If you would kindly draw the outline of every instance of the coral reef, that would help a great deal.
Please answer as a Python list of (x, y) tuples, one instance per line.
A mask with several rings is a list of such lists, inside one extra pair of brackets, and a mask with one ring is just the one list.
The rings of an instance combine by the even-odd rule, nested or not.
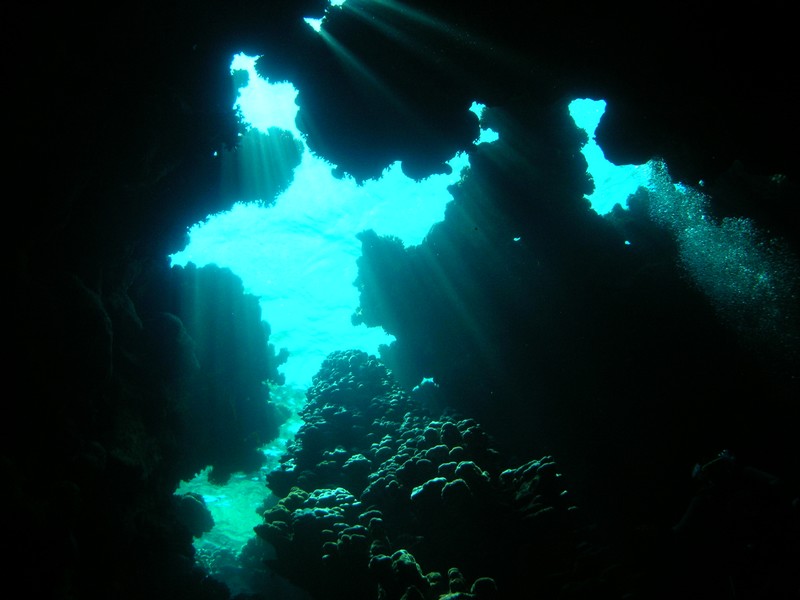
[(277, 468), (267, 475), (268, 486), (280, 500), (264, 512), (264, 523), (256, 527), (257, 536), (273, 545), (277, 556), (267, 562), (275, 571), (318, 598), (353, 598), (397, 600), (404, 598), (497, 598), (519, 593), (535, 597), (553, 597), (560, 589), (580, 584), (589, 589), (612, 586), (598, 569), (612, 566), (597, 558), (594, 565), (577, 568), (591, 548), (599, 557), (602, 549), (591, 541), (590, 529), (572, 500), (553, 457), (547, 456), (512, 467), (494, 447), (492, 439), (475, 420), (446, 413), (435, 415), (396, 384), (393, 375), (379, 359), (360, 350), (336, 351), (326, 358), (307, 393), (308, 401), (302, 412), (303, 423)]

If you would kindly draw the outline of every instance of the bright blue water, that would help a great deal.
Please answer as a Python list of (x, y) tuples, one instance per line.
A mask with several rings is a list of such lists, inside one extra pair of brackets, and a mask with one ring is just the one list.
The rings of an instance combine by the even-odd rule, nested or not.
[[(190, 228), (190, 245), (172, 257), (173, 264), (184, 265), (190, 261), (199, 266), (212, 263), (229, 268), (241, 278), (246, 291), (260, 298), (263, 318), (272, 326), (271, 344), (290, 350), (289, 361), (281, 367), (287, 385), (273, 390), (273, 398), (299, 410), (304, 392), (326, 355), (334, 350), (357, 348), (378, 355), (380, 346), (394, 339), (380, 329), (352, 325), (351, 316), (359, 304), (355, 281), (361, 247), (356, 234), (366, 229), (400, 238), (408, 246), (420, 244), (432, 225), (442, 220), (447, 203), (453, 200), (446, 187), (457, 182), (468, 161), (464, 154), (451, 159), (452, 173), (416, 182), (405, 177), (397, 164), (390, 167), (379, 181), (368, 181), (360, 187), (352, 180), (332, 177), (332, 166), (305, 150), (291, 186), (270, 206), (241, 203)], [(797, 284), (797, 263), (745, 219), (728, 219), (718, 223), (708, 216), (708, 199), (696, 188), (673, 184), (664, 165), (656, 161), (643, 165), (616, 166), (606, 160), (593, 135), (605, 108), (605, 102), (579, 98), (568, 106), (577, 125), (587, 131), (590, 141), (582, 148), (595, 184), (595, 192), (587, 197), (598, 214), (606, 214), (618, 203), (625, 209), (628, 196), (644, 185), (651, 191), (650, 218), (675, 236), (684, 270), (714, 303), (721, 317), (735, 328), (754, 327), (768, 335), (779, 335), (786, 304)], [(236, 474), (226, 486), (211, 486), (203, 472), (177, 490), (203, 493), (217, 525), (196, 543), (199, 559), (214, 571), (217, 556), (229, 561), (253, 534), (252, 527), (261, 521), (256, 510), (268, 494), (263, 474)], [(231, 68), (248, 70), (251, 83), (241, 91), (238, 106), (248, 124), (264, 132), (275, 126), (292, 132), (299, 141), (303, 138), (294, 123), (296, 90), (288, 83), (272, 84), (256, 76), (253, 58), (237, 56)], [(267, 462), (263, 471), (272, 470), (300, 423), (296, 417), (283, 427), (281, 438), (263, 449)], [(485, 129), (479, 142), (492, 143), (498, 135)], [(482, 108), (477, 103), (472, 109), (479, 115)]]
[[(333, 350), (358, 348), (377, 355), (379, 346), (394, 339), (379, 329), (352, 325), (351, 316), (358, 305), (358, 293), (353, 283), (357, 275), (356, 261), (361, 249), (356, 234), (366, 229), (401, 238), (407, 246), (420, 244), (432, 225), (444, 218), (445, 205), (453, 199), (446, 188), (457, 181), (468, 160), (463, 154), (451, 159), (452, 175), (436, 175), (418, 183), (404, 176), (398, 164), (390, 167), (379, 181), (368, 181), (360, 187), (351, 179), (337, 179), (330, 174), (333, 166), (305, 151), (291, 186), (269, 208), (255, 203), (237, 204), (229, 211), (215, 215), (191, 228), (189, 246), (171, 257), (173, 265), (184, 265), (190, 261), (200, 266), (212, 263), (229, 268), (243, 280), (245, 291), (259, 297), (263, 317), (272, 329), (271, 344), (289, 349), (290, 357), (280, 369), (286, 377), (286, 391), (275, 390), (273, 396), (298, 396), (290, 390), (305, 391), (326, 355)], [(221, 547), (226, 555), (235, 554), (252, 535), (252, 527), (261, 521), (255, 511), (268, 492), (262, 474), (236, 474), (226, 486), (212, 486), (203, 472), (192, 481), (184, 483), (177, 492), (195, 491), (203, 494), (215, 520), (216, 528), (197, 542), (200, 557), (213, 557)], [(241, 90), (237, 105), (247, 123), (263, 132), (274, 126), (291, 132), (299, 140), (303, 139), (295, 124), (297, 92), (290, 83), (270, 83), (256, 75), (253, 58), (240, 55), (235, 58), (231, 68), (248, 70), (250, 84)], [(602, 157), (602, 153), (591, 140), (584, 151), (595, 172), (597, 190), (589, 200), (609, 208), (625, 199), (640, 184), (636, 168), (615, 168)], [(587, 129), (591, 137), (604, 108), (603, 102), (577, 101), (570, 108), (579, 125)], [(267, 460), (264, 472), (276, 466), (287, 440), (293, 436), (300, 423), (295, 418), (284, 426), (281, 438), (263, 449)], [(479, 143), (492, 143), (498, 134), (483, 129)], [(482, 107), (474, 103), (472, 108), (479, 116)], [(611, 201), (602, 199), (612, 193)]]

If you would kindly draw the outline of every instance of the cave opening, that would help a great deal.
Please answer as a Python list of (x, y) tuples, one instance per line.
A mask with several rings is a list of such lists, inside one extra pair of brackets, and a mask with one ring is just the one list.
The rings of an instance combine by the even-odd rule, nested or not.
[[(298, 92), (289, 81), (271, 82), (257, 74), (255, 57), (239, 54), (232, 59), (231, 74), (239, 86), (235, 109), (248, 129), (236, 155), (223, 156), (223, 173), (238, 197), (229, 211), (211, 215), (190, 227), (187, 247), (171, 256), (172, 266), (213, 264), (230, 270), (243, 281), (245, 292), (258, 298), (263, 319), (269, 324), (270, 343), (287, 354), (281, 368), (282, 382), (268, 381), (271, 401), (280, 404), (291, 416), (282, 426), (278, 438), (261, 449), (266, 461), (258, 473), (235, 473), (225, 485), (209, 482), (209, 469), (182, 483), (175, 492), (201, 494), (215, 521), (214, 527), (195, 541), (197, 562), (236, 592), (249, 590), (239, 577), (239, 555), (261, 520), (261, 513), (278, 500), (263, 483), (303, 423), (299, 415), (306, 400), (305, 393), (323, 360), (334, 350), (353, 348), (380, 356), (396, 338), (381, 328), (354, 324), (353, 316), (360, 303), (356, 283), (362, 249), (358, 234), (371, 229), (379, 236), (397, 239), (406, 248), (422, 245), (434, 225), (442, 222), (453, 197), (451, 189), (471, 166), (468, 153), (458, 153), (447, 162), (451, 172), (414, 180), (404, 173), (398, 160), (377, 179), (357, 181), (311, 151), (296, 123)], [(648, 194), (649, 219), (672, 235), (679, 246), (682, 268), (734, 329), (748, 327), (755, 322), (773, 338), (779, 334), (779, 323), (798, 276), (789, 254), (765, 246), (762, 234), (748, 219), (714, 220), (701, 187), (673, 183), (666, 166), (656, 158), (643, 165), (617, 165), (607, 160), (594, 135), (607, 106), (603, 99), (576, 98), (566, 107), (576, 126), (587, 134), (581, 149), (594, 190), (583, 197), (601, 218), (618, 220), (638, 194)], [(492, 144), (501, 137), (482, 119), (485, 107), (475, 101), (471, 108), (482, 124), (476, 144)], [(439, 388), (433, 377), (424, 376), (414, 390)], [(308, 24), (319, 33), (324, 19), (306, 19)], [(513, 236), (512, 243), (525, 244), (523, 236)], [(636, 245), (636, 240), (624, 239), (625, 246)]]
[[(398, 162), (387, 169), (379, 179), (357, 182), (351, 177), (334, 175), (335, 166), (310, 152), (295, 122), (297, 92), (290, 82), (270, 82), (256, 74), (255, 58), (240, 54), (231, 63), (231, 71), (241, 82), (236, 108), (249, 129), (262, 135), (261, 143), (243, 151), (226, 175), (233, 181), (248, 179), (262, 182), (229, 209), (191, 227), (187, 248), (171, 256), (173, 266), (218, 264), (241, 277), (246, 292), (257, 297), (271, 332), (270, 343), (288, 351), (281, 382), (269, 382), (271, 400), (282, 405), (291, 415), (274, 441), (261, 449), (266, 459), (259, 473), (235, 473), (225, 485), (209, 482), (207, 470), (180, 485), (176, 492), (201, 494), (214, 519), (215, 527), (195, 541), (198, 563), (235, 591), (247, 591), (239, 577), (238, 554), (252, 536), (264, 509), (278, 501), (263, 483), (302, 424), (299, 414), (305, 401), (305, 392), (324, 358), (335, 349), (356, 348), (377, 356), (396, 339), (379, 327), (355, 326), (352, 317), (360, 302), (355, 284), (362, 249), (357, 235), (365, 229), (400, 240), (406, 248), (421, 245), (435, 223), (442, 222), (453, 198), (450, 189), (469, 167), (469, 157), (463, 152), (449, 161), (452, 172), (415, 181), (404, 174)], [(780, 324), (798, 277), (794, 259), (773, 240), (766, 243), (761, 232), (747, 219), (714, 220), (700, 182), (694, 187), (672, 182), (666, 166), (655, 159), (644, 165), (616, 165), (607, 160), (593, 136), (605, 109), (604, 100), (577, 98), (567, 106), (576, 126), (586, 132), (588, 140), (581, 148), (594, 189), (585, 198), (592, 210), (605, 219), (629, 210), (628, 201), (645, 189), (650, 196), (649, 219), (671, 234), (679, 245), (682, 268), (716, 307), (721, 318), (740, 330), (756, 328), (772, 342), (781, 335)], [(477, 144), (495, 142), (499, 135), (483, 124)], [(439, 387), (432, 377), (424, 377), (417, 387)], [(274, 193), (274, 197), (253, 197), (254, 189)], [(471, 109), (480, 118), (485, 107), (475, 102)], [(295, 159), (281, 149), (300, 149)], [(519, 235), (512, 242), (524, 242)]]
[[(285, 381), (269, 383), (271, 401), (281, 404), (291, 416), (282, 426), (279, 437), (261, 449), (266, 459), (259, 473), (235, 473), (225, 485), (209, 482), (209, 468), (181, 484), (176, 492), (201, 494), (214, 519), (215, 527), (195, 541), (198, 563), (234, 590), (238, 589), (236, 558), (260, 521), (260, 511), (276, 501), (264, 484), (266, 474), (278, 465), (280, 457), (302, 423), (298, 415), (305, 401), (305, 392), (324, 358), (334, 349), (357, 348), (378, 356), (395, 338), (378, 327), (354, 326), (351, 317), (360, 300), (354, 284), (361, 247), (356, 235), (365, 230), (400, 239), (406, 247), (420, 245), (434, 224), (443, 221), (447, 205), (454, 200), (448, 189), (470, 165), (464, 152), (451, 158), (452, 173), (414, 180), (403, 174), (399, 164), (390, 165), (379, 179), (362, 182), (332, 174), (335, 166), (309, 151), (296, 124), (297, 91), (290, 82), (271, 82), (256, 73), (256, 58), (238, 53), (230, 63), (234, 80), (240, 83), (235, 109), (250, 132), (260, 132), (263, 140), (228, 158), (222, 170), (231, 181), (254, 180), (263, 183), (242, 192), (251, 196), (237, 201), (230, 210), (210, 216), (190, 228), (188, 246), (170, 257), (173, 266), (213, 264), (230, 270), (243, 281), (245, 292), (258, 297), (263, 319), (270, 324), (270, 343), (289, 352), (281, 371)], [(648, 182), (648, 166), (617, 166), (606, 160), (593, 135), (606, 106), (603, 100), (575, 99), (569, 106), (570, 115), (590, 139), (582, 150), (596, 189), (587, 199), (598, 214), (607, 214), (616, 206), (626, 209), (626, 198)], [(264, 144), (280, 144), (280, 136), (300, 146), (298, 164), (275, 176), (274, 163), (292, 162), (281, 150), (264, 149)], [(476, 144), (493, 143), (500, 136), (484, 125)], [(474, 102), (471, 109), (480, 119), (484, 106)], [(275, 197), (251, 197), (264, 189)], [(436, 385), (433, 379), (425, 377), (420, 385)], [(283, 175), (286, 181), (273, 181)]]

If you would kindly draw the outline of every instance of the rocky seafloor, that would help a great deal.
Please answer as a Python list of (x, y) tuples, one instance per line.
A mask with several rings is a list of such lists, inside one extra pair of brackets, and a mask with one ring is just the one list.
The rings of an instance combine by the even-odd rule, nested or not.
[(317, 599), (464, 599), (576, 597), (634, 597), (637, 575), (614, 559), (614, 552), (596, 540), (594, 530), (574, 503), (555, 460), (550, 455), (512, 465), (494, 446), (492, 437), (473, 419), (448, 412), (433, 414), (423, 401), (402, 390), (380, 359), (361, 351), (336, 351), (326, 358), (307, 393), (308, 401), (302, 412), (303, 424), (276, 468), (267, 475), (267, 485), (279, 501), (263, 511), (263, 522), (241, 556), (253, 568), (253, 582), (271, 570)]

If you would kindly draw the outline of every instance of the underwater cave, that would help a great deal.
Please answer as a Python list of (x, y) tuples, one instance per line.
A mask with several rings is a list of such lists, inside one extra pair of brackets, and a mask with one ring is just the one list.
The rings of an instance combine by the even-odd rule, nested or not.
[(30, 33), (11, 74), (18, 87), (11, 175), (22, 177), (21, 225), (12, 227), (11, 361), (3, 442), (6, 581), (37, 597), (58, 599), (335, 600), (435, 600), (521, 598), (788, 598), (800, 591), (800, 459), (795, 438), (800, 358), (797, 77), (793, 62), (791, 20), (782, 4), (769, 2), (744, 13), (704, 6), (630, 9), (538, 4), (535, 18), (520, 19), (516, 7), (401, 0), (139, 4), (101, 12), (82, 6), (16, 10), (13, 19)]

